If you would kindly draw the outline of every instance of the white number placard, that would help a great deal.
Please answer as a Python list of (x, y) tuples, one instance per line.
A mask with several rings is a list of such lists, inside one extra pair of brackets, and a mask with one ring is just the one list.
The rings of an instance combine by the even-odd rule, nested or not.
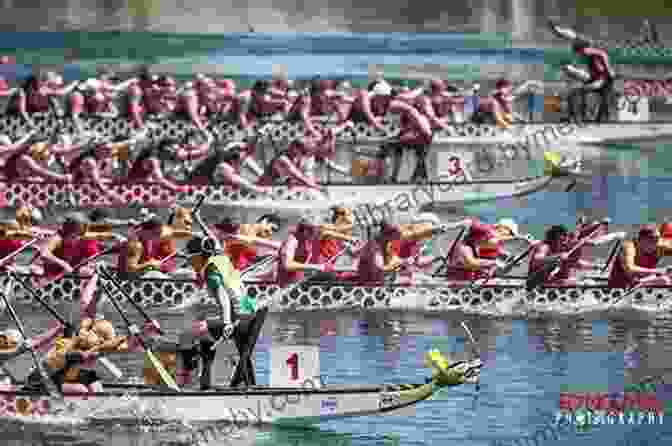
[(316, 388), (320, 387), (320, 373), (319, 350), (318, 346), (283, 346), (271, 346), (271, 369), (270, 386), (278, 387)]

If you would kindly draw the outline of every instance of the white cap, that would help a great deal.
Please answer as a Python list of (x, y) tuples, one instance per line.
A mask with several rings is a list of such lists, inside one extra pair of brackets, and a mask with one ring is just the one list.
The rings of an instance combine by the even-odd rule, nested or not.
[(504, 219), (500, 219), (496, 224), (496, 226), (502, 226), (507, 228), (510, 229), (514, 236), (519, 234), (518, 230), (518, 226), (513, 219), (505, 218)]
[(372, 96), (387, 96), (391, 95), (392, 91), (392, 89), (390, 85), (385, 81), (379, 81), (374, 87), (371, 93)]
[(413, 223), (430, 223), (434, 225), (440, 225), (441, 223), (439, 217), (432, 213), (422, 213), (413, 217)]

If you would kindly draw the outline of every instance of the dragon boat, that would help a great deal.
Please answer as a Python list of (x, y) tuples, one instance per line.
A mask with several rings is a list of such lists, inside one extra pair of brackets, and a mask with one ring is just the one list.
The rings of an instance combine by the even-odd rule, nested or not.
[[(259, 300), (272, 299), (271, 312), (356, 309), (377, 310), (405, 310), (425, 312), (457, 312), (483, 314), (513, 310), (513, 306), (521, 306), (530, 311), (546, 312), (588, 309), (603, 310), (632, 308), (644, 311), (657, 311), (672, 306), (672, 287), (650, 287), (638, 289), (629, 294), (626, 290), (605, 287), (603, 278), (592, 279), (586, 284), (573, 287), (543, 287), (527, 292), (524, 279), (515, 277), (508, 279), (496, 279), (490, 284), (480, 287), (450, 285), (438, 279), (433, 282), (413, 285), (393, 284), (378, 286), (362, 286), (346, 283), (308, 282), (282, 289), (275, 283), (252, 281), (244, 282), (247, 294)], [(123, 288), (136, 303), (149, 310), (159, 312), (181, 312), (196, 304), (214, 304), (205, 291), (190, 280), (172, 279), (139, 279), (130, 281), (121, 280)], [(78, 278), (67, 276), (36, 290), (43, 299), (54, 304), (76, 301), (80, 287)], [(17, 285), (14, 292), (16, 301), (29, 303), (33, 298)]]
[[(454, 144), (522, 144), (545, 145), (556, 142), (596, 144), (615, 141), (648, 139), (672, 134), (672, 122), (651, 123), (633, 122), (592, 123), (580, 126), (561, 123), (520, 123), (507, 128), (484, 124), (462, 123), (449, 125), (447, 129), (436, 131), (433, 140), (433, 145)], [(354, 144), (381, 143), (392, 139), (399, 134), (399, 126), (395, 118), (386, 118), (383, 122), (384, 130), (379, 130), (362, 123), (357, 124), (350, 132), (343, 132), (336, 137), (339, 141)], [(82, 117), (83, 130), (108, 138), (130, 136), (135, 133), (128, 119), (121, 118)], [(170, 138), (183, 139), (197, 130), (189, 121), (175, 119), (149, 121), (148, 137), (154, 139)], [(291, 123), (279, 119), (261, 124), (260, 135), (273, 142), (290, 141), (304, 135), (303, 123)], [(51, 135), (58, 132), (75, 134), (77, 130), (73, 121), (50, 114), (36, 114), (32, 115), (38, 134)], [(256, 129), (242, 129), (238, 123), (208, 121), (208, 128), (223, 140), (232, 141), (247, 139)], [(19, 116), (5, 115), (0, 118), (0, 133), (16, 138), (29, 132), (29, 127)]]
[[(427, 184), (361, 185), (353, 183), (323, 184), (323, 192), (298, 187), (276, 186), (270, 195), (260, 195), (223, 185), (193, 186), (191, 192), (175, 193), (157, 184), (140, 183), (109, 186), (125, 200), (116, 202), (104, 195), (98, 186), (92, 183), (62, 184), (39, 182), (17, 182), (0, 185), (5, 195), (5, 206), (14, 206), (23, 203), (38, 207), (53, 206), (82, 208), (95, 207), (126, 207), (132, 204), (155, 207), (171, 206), (176, 204), (191, 205), (204, 195), (207, 206), (235, 206), (239, 208), (272, 209), (279, 211), (303, 211), (320, 207), (327, 208), (336, 204), (353, 205), (383, 202), (392, 203), (404, 196), (426, 195), (426, 206), (447, 205), (469, 201), (481, 201), (498, 199), (527, 194), (543, 188), (550, 182), (551, 176), (541, 175), (536, 177), (527, 177), (514, 179), (431, 182)], [(422, 194), (415, 193), (419, 187), (426, 191)]]
[[(306, 426), (326, 420), (369, 415), (406, 413), (418, 403), (429, 398), (441, 387), (435, 378), (424, 384), (354, 386), (327, 385), (317, 388), (303, 388), (257, 386), (245, 389), (236, 389), (217, 387), (208, 391), (174, 391), (146, 385), (129, 383), (125, 384), (106, 383), (104, 392), (87, 395), (86, 399), (69, 394), (65, 400), (28, 390), (0, 391), (0, 400), (13, 399), (14, 415), (3, 416), (3, 422), (17, 421), (33, 424), (50, 424), (69, 419), (72, 424), (115, 421), (119, 423), (143, 424), (144, 419), (157, 423), (183, 422), (194, 423), (226, 422), (246, 426), (269, 424)], [(480, 360), (476, 359), (461, 366), (473, 369), (480, 369)], [(142, 407), (141, 412), (144, 417), (138, 415), (138, 407)], [(111, 409), (101, 411), (104, 406)]]

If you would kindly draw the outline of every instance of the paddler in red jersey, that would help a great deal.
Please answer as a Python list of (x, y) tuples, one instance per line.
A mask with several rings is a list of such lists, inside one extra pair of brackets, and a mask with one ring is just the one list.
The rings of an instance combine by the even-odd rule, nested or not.
[(418, 270), (425, 270), (433, 264), (434, 258), (433, 254), (434, 238), (438, 232), (446, 232), (452, 229), (472, 225), (472, 219), (466, 219), (462, 221), (450, 224), (442, 224), (439, 218), (435, 214), (429, 213), (422, 213), (413, 217), (413, 221), (409, 224), (401, 225), (402, 237), (395, 246), (395, 253), (401, 259), (408, 262), (400, 268), (400, 282), (404, 284), (413, 284), (417, 278), (415, 272)]
[(513, 94), (513, 84), (507, 79), (499, 79), (496, 84), (496, 90), (490, 97), (481, 98), (478, 112), (474, 115), (474, 121), (480, 124), (486, 123), (492, 120), (498, 126), (502, 128), (511, 128), (514, 122), (513, 113), (513, 104), (515, 97)]
[(254, 84), (251, 90), (241, 92), (238, 98), (240, 106), (239, 113), (239, 118), (241, 127), (247, 129), (265, 119), (269, 119), (278, 109), (286, 106), (286, 100), (273, 99), (271, 92), (271, 87), (269, 82), (264, 80), (257, 80)]
[(502, 254), (500, 241), (494, 226), (473, 221), (468, 235), (461, 241), (457, 242), (448, 264), (447, 280), (461, 284), (486, 277), (496, 268), (504, 267), (504, 262), (497, 259)]
[(228, 255), (235, 269), (241, 271), (246, 269), (254, 264), (258, 255), (258, 248), (263, 248), (275, 253), (279, 250), (282, 244), (271, 239), (274, 233), (278, 231), (280, 223), (277, 217), (269, 214), (259, 218), (256, 223), (250, 224), (245, 224), (241, 223), (240, 219), (233, 217), (226, 217), (214, 226), (218, 239), (223, 243), (225, 255)]
[[(4, 271), (9, 270), (16, 270), (16, 258), (6, 258), (11, 254), (20, 249), (26, 244), (25, 236), (18, 231), (18, 223), (13, 219), (6, 219), (4, 220), (0, 220), (0, 270)], [(5, 294), (9, 299), (13, 293), (13, 289), (5, 290)]]
[[(597, 122), (603, 122), (608, 120), (609, 116), (609, 100), (615, 77), (615, 73), (610, 64), (608, 54), (605, 50), (598, 48), (591, 47), (586, 41), (578, 40), (573, 43), (573, 49), (576, 55), (586, 57), (589, 65), (589, 74), (583, 70), (570, 65), (563, 67), (565, 73), (574, 79), (584, 83), (581, 87), (573, 91), (570, 95), (570, 120), (577, 122), (581, 121), (585, 115), (585, 93), (592, 91), (600, 93), (601, 99), (597, 117)], [(577, 110), (576, 102), (580, 100), (581, 110)], [(579, 99), (578, 95), (584, 96), (583, 100)], [(576, 115), (580, 113), (580, 117)]]
[(384, 81), (378, 81), (371, 86), (370, 92), (360, 91), (352, 108), (350, 118), (355, 123), (362, 122), (364, 117), (366, 122), (381, 131), (386, 130), (382, 123), (384, 116), (388, 114), (396, 114), (400, 115), (399, 123), (400, 131), (393, 141), (386, 143), (382, 148), (380, 157), (384, 158), (393, 155), (394, 159), (391, 180), (398, 183), (404, 148), (412, 148), (416, 155), (416, 165), (410, 181), (416, 183), (429, 180), (425, 159), (432, 141), (433, 134), (429, 119), (423, 115), (414, 107), (394, 97), (391, 87)]
[[(80, 213), (71, 213), (65, 217), (60, 230), (48, 243), (46, 247), (41, 250), (41, 257), (44, 261), (44, 275), (37, 283), (42, 286), (56, 279), (64, 274), (70, 274), (74, 272), (73, 268), (87, 259), (91, 258), (102, 251), (102, 244), (91, 234), (87, 230), (88, 218)], [(90, 263), (81, 267), (78, 272), (82, 279), (80, 295), (80, 311), (82, 319), (96, 314), (96, 285), (98, 276), (95, 271), (95, 266)]]
[(140, 74), (137, 82), (132, 83), (129, 87), (127, 98), (128, 98), (128, 114), (133, 125), (137, 129), (143, 128), (145, 124), (144, 118), (148, 112), (148, 103), (154, 94), (155, 86), (158, 77), (151, 74), (146, 67)]
[[(639, 231), (636, 240), (628, 240), (624, 242), (622, 251), (614, 263), (609, 276), (608, 286), (612, 288), (630, 288), (644, 280), (647, 285), (658, 286), (669, 286), (672, 282), (669, 276), (672, 271), (670, 267), (662, 268), (656, 267), (661, 257), (672, 255), (672, 239), (661, 237), (655, 225), (645, 225)], [(671, 228), (664, 225), (665, 235), (672, 235)]]
[(58, 155), (62, 152), (67, 153), (71, 148), (66, 149), (53, 144), (46, 140), (39, 140), (29, 145), (25, 145), (17, 149), (16, 152), (9, 157), (2, 169), (4, 175), (7, 182), (27, 180), (32, 181), (66, 183), (72, 181), (72, 174), (60, 174), (50, 170), (49, 167), (54, 161), (54, 155)]
[(164, 258), (172, 256), (162, 264), (162, 272), (176, 276), (193, 278), (193, 269), (191, 268), (178, 270), (177, 265), (177, 240), (189, 240), (192, 236), (193, 224), (192, 211), (188, 208), (178, 206), (171, 214), (167, 224), (172, 236), (160, 240), (160, 255)]
[(319, 273), (332, 272), (333, 268), (331, 264), (318, 264), (319, 258), (320, 223), (316, 217), (302, 217), (298, 223), (295, 229), (282, 244), (279, 251), (276, 280), (279, 286), (285, 287), (305, 278), (305, 272), (310, 271)]
[(571, 233), (564, 225), (555, 225), (547, 230), (544, 241), (532, 250), (530, 257), (529, 270), (530, 275), (542, 270), (547, 260), (553, 257), (558, 257), (561, 262), (558, 270), (553, 275), (551, 270), (544, 279), (544, 286), (574, 286), (578, 283), (577, 273), (581, 270), (591, 270), (600, 265), (582, 259), (582, 248), (576, 249), (570, 256), (569, 251), (578, 243), (580, 239), (592, 233), (598, 229), (598, 225), (579, 226), (576, 233)]
[(169, 151), (168, 148), (172, 143), (166, 140), (158, 144), (152, 141), (149, 146), (142, 149), (135, 159), (130, 169), (127, 177), (118, 179), (120, 183), (144, 183), (157, 184), (175, 193), (185, 193), (191, 190), (190, 186), (186, 185), (181, 185), (167, 178), (161, 168), (162, 160), (167, 159), (175, 160), (175, 154)]
[(399, 226), (391, 224), (387, 222), (382, 222), (379, 231), (373, 239), (367, 241), (360, 251), (356, 264), (356, 273), (353, 279), (359, 284), (365, 286), (377, 286), (384, 285), (385, 281), (385, 274), (396, 271), (406, 263), (397, 256), (393, 242), (402, 239), (402, 232)]
[(156, 215), (147, 213), (138, 228), (129, 236), (129, 240), (121, 246), (118, 262), (118, 271), (120, 276), (130, 279), (141, 278), (158, 278), (165, 279), (170, 278), (170, 263), (161, 261), (172, 254), (170, 249), (161, 243), (172, 238), (188, 238), (192, 235), (190, 230), (177, 229), (164, 224), (162, 220)]
[(310, 160), (313, 155), (309, 147), (299, 142), (293, 141), (285, 150), (280, 150), (272, 160), (267, 165), (263, 175), (258, 178), (257, 184), (264, 187), (281, 186), (287, 186), (291, 188), (308, 188), (309, 192), (317, 194), (321, 194), (323, 187), (305, 173), (306, 165)]
[(415, 104), (419, 111), (425, 115), (429, 120), (434, 129), (447, 129), (449, 126), (449, 117), (451, 113), (451, 104), (448, 99), (446, 89), (447, 85), (444, 81), (437, 79), (431, 81), (429, 87), (426, 92), (415, 100)]

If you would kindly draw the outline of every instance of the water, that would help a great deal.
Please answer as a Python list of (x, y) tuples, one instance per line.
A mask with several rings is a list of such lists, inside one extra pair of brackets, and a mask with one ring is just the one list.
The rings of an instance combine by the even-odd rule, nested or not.
[[(472, 318), (469, 323), (487, 360), (479, 392), (471, 385), (446, 390), (431, 400), (419, 404), (413, 417), (368, 417), (325, 423), (307, 430), (265, 429), (245, 429), (235, 435), (211, 440), (211, 445), (419, 445), (427, 446), (451, 444), (473, 446), (496, 444), (522, 444), (552, 422), (559, 405), (559, 391), (564, 384), (617, 388), (648, 375), (663, 375), (672, 368), (669, 358), (672, 345), (669, 314), (645, 317), (636, 315), (607, 319), (602, 315), (524, 321), (501, 319)], [(424, 316), (412, 313), (320, 313), (270, 316), (255, 356), (260, 383), (269, 380), (269, 351), (275, 345), (319, 345), (321, 370), (332, 384), (398, 383), (422, 382), (429, 372), (422, 364), (422, 354), (430, 348), (467, 356), (470, 348), (457, 319)], [(541, 236), (546, 225), (557, 223), (573, 224), (579, 214), (595, 217), (611, 216), (617, 229), (666, 218), (672, 194), (668, 169), (671, 140), (637, 145), (604, 147), (572, 147), (565, 150), (580, 151), (586, 159), (586, 168), (594, 176), (577, 182), (570, 193), (565, 192), (572, 180), (555, 180), (548, 189), (525, 197), (478, 205), (441, 214), (447, 221), (471, 214), (487, 221), (513, 216), (525, 230)], [(229, 64), (245, 75), (267, 74), (275, 63), (290, 67), (290, 76), (313, 76), (317, 66), (326, 75), (366, 76), (368, 64), (449, 63), (464, 64), (477, 73), (480, 63), (539, 63), (539, 52), (505, 49), (481, 51), (438, 45), (445, 36), (428, 36), (424, 42), (410, 35), (372, 36), (368, 49), (352, 56), (351, 49), (366, 43), (361, 37), (335, 36), (328, 38), (317, 36), (296, 42), (247, 39), (248, 55), (239, 46), (214, 57), (221, 63)], [(28, 426), (4, 426), (3, 445), (45, 445), (166, 446), (190, 439), (195, 430), (174, 426), (174, 430), (144, 432), (107, 424), (74, 430), (67, 426), (47, 431), (36, 431)], [(627, 445), (666, 444), (672, 437), (668, 419), (663, 426), (622, 426), (594, 427), (590, 432), (558, 431), (558, 439), (547, 444), (590, 445), (594, 444)], [(41, 331), (48, 322), (44, 315), (28, 308), (19, 308), (31, 333)], [(129, 355), (116, 361), (129, 377), (141, 375), (142, 357)], [(625, 369), (625, 347), (634, 345), (640, 360), (635, 369)], [(162, 325), (174, 335), (183, 323), (177, 316), (162, 317)], [(12, 372), (24, 370), (31, 364), (27, 356), (12, 365)], [(435, 54), (419, 54), (420, 43), (436, 49)], [(310, 45), (325, 49), (318, 55), (305, 54)], [(216, 379), (224, 381), (226, 376), (219, 372)], [(297, 45), (293, 55), (285, 49)]]

